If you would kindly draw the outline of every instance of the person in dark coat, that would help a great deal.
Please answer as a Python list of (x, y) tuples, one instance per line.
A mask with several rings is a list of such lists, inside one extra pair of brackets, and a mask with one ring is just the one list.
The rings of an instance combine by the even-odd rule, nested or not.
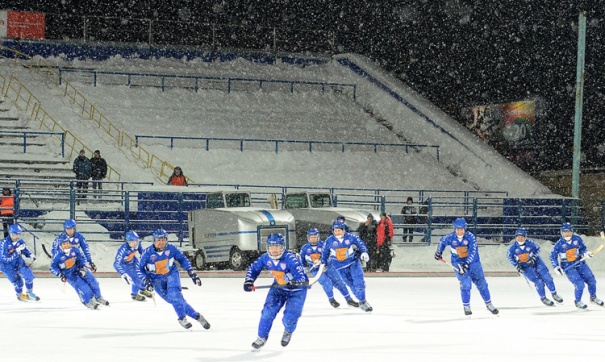
[(358, 229), (359, 236), (365, 243), (368, 249), (368, 252), (370, 256), (370, 260), (366, 266), (366, 271), (376, 271), (377, 267), (377, 261), (378, 259), (377, 252), (376, 233), (377, 223), (372, 214), (368, 214), (366, 222), (361, 224)]
[(418, 223), (418, 212), (417, 208), (413, 204), (413, 198), (408, 196), (406, 203), (402, 208), (401, 213), (403, 216), (404, 227), (403, 228), (403, 242), (407, 241), (412, 242), (413, 238), (414, 229), (414, 225)]
[[(99, 181), (102, 180), (106, 177), (107, 173), (107, 164), (104, 158), (101, 157), (99, 150), (95, 150), (93, 154), (93, 158), (91, 159), (92, 171), (92, 181), (93, 179), (92, 186), (94, 190), (98, 189), (100, 193), (102, 189), (102, 183)], [(95, 197), (100, 197), (100, 195), (95, 195)]]
[(76, 180), (78, 180), (76, 184), (78, 191), (78, 198), (85, 198), (88, 188), (88, 181), (91, 177), (92, 173), (92, 166), (91, 162), (85, 155), (85, 151), (82, 149), (80, 152), (78, 157), (74, 160), (73, 165), (73, 170), (76, 175)]

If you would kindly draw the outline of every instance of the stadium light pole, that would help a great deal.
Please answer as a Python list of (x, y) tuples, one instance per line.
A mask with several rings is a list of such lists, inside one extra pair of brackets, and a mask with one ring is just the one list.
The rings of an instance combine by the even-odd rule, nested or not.
[(573, 160), (572, 179), (572, 197), (577, 199), (579, 196), (579, 184), (580, 166), (581, 144), (582, 118), (583, 96), (585, 53), (586, 25), (586, 16), (585, 12), (580, 12), (578, 26), (578, 42), (577, 65), (577, 74), (575, 98), (574, 132)]

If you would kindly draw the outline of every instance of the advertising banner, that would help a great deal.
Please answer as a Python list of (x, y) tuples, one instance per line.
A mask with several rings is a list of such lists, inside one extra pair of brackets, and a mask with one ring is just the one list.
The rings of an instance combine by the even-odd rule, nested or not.
[(7, 11), (0, 11), (0, 38), (36, 39), (45, 39), (45, 14), (42, 13)]

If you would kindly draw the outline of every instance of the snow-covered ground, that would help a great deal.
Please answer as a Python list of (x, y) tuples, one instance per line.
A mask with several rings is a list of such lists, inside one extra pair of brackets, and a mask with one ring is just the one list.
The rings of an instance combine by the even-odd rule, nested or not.
[[(212, 326), (206, 331), (195, 321), (191, 331), (185, 331), (178, 323), (172, 307), (162, 300), (135, 302), (130, 299), (130, 289), (120, 278), (99, 279), (102, 292), (112, 305), (93, 311), (80, 304), (75, 291), (68, 286), (64, 292), (60, 280), (40, 278), (35, 280), (35, 289), (42, 301), (35, 303), (18, 302), (8, 281), (0, 279), (0, 314), (5, 335), (0, 339), (1, 360), (60, 361), (198, 361), (419, 361), (601, 361), (603, 356), (598, 345), (604, 341), (605, 308), (590, 304), (587, 310), (579, 311), (573, 305), (573, 288), (563, 277), (556, 279), (559, 294), (564, 298), (564, 303), (553, 307), (546, 307), (520, 277), (487, 277), (493, 301), (500, 311), (498, 318), (487, 311), (476, 290), (472, 291), (473, 316), (469, 319), (463, 314), (457, 281), (452, 277), (424, 278), (366, 278), (368, 300), (375, 310), (370, 314), (348, 307), (331, 308), (321, 287), (315, 286), (309, 290), (303, 313), (289, 346), (284, 348), (279, 344), (283, 330), (280, 313), (276, 319), (267, 344), (260, 352), (252, 353), (250, 345), (256, 338), (258, 321), (267, 290), (245, 293), (242, 288), (243, 278), (203, 278), (203, 285), (197, 288), (186, 276), (181, 282), (190, 289), (182, 291), (189, 303), (206, 317)], [(257, 285), (269, 283), (270, 279), (259, 279)], [(596, 276), (602, 281), (605, 275), (601, 273)]]

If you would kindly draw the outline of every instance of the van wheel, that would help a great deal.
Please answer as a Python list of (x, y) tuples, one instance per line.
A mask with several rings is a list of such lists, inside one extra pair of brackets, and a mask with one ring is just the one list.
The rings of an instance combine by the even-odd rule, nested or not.
[(207, 269), (207, 266), (204, 253), (203, 254), (202, 250), (198, 250), (194, 256), (193, 262), (193, 266), (198, 270), (203, 270)]
[(244, 269), (246, 267), (247, 261), (247, 257), (239, 248), (235, 247), (231, 250), (230, 256), (229, 263), (230, 268), (235, 271), (239, 271)]

